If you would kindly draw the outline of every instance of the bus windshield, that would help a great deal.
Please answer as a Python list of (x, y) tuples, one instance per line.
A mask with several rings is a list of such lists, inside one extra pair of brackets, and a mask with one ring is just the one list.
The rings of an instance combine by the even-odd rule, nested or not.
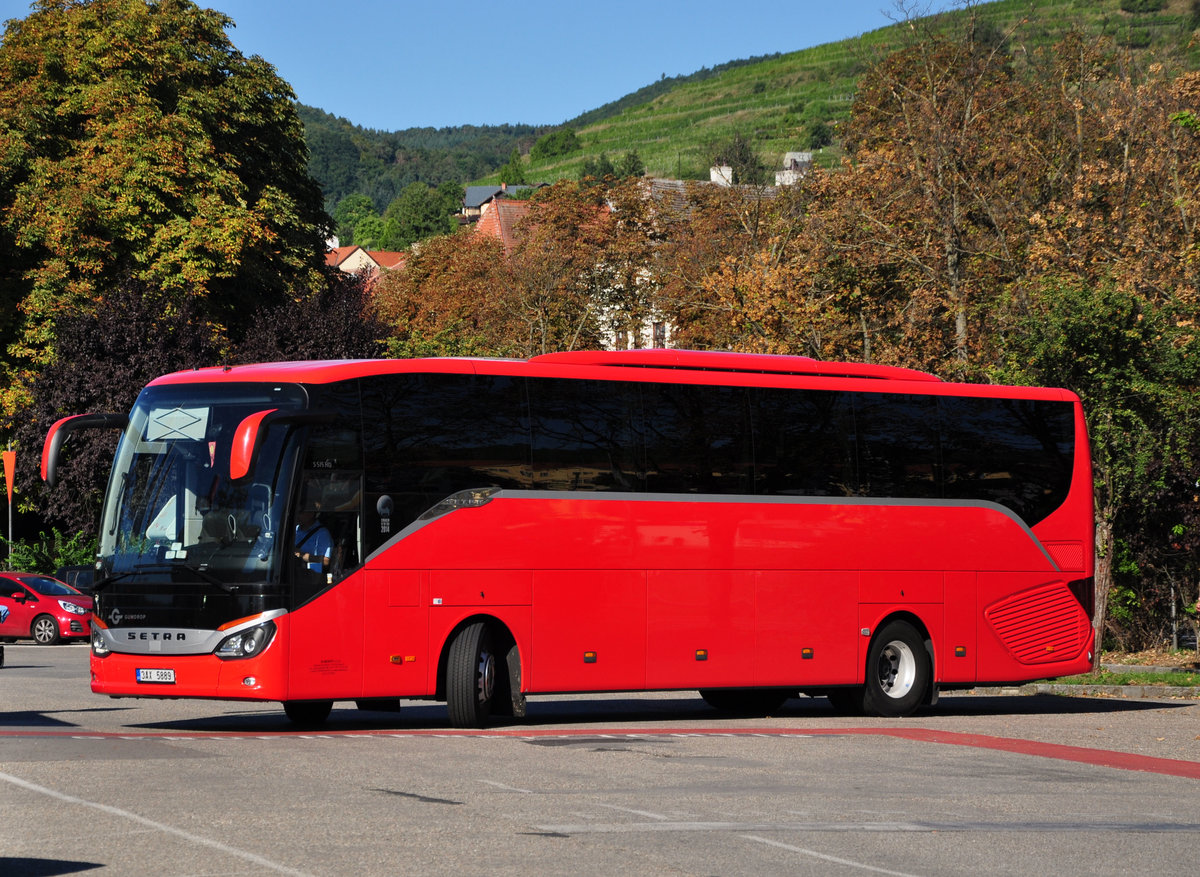
[(139, 396), (118, 447), (102, 514), (99, 553), (102, 579), (149, 574), (158, 579), (176, 580), (175, 571), (189, 571), (183, 580), (207, 582), (222, 588), (241, 583), (271, 584), (280, 580), (281, 532), (297, 446), (297, 430), (278, 425), (260, 436), (260, 452), (250, 476), (232, 482), (229, 464), (233, 437), (238, 424), (249, 415), (266, 410), (301, 410), (307, 397), (298, 386), (201, 384), (149, 387)]

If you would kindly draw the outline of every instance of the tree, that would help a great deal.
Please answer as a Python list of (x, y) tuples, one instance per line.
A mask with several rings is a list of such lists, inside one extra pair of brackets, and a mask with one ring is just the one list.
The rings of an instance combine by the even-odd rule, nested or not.
[(306, 148), (291, 89), (262, 58), (242, 56), (225, 35), (231, 19), (184, 0), (40, 0), (26, 19), (9, 22), (0, 50), (0, 240), (8, 295), (0, 324), (9, 352), (9, 386), (4, 395), (5, 412), (12, 415), (34, 370), (53, 360), (60, 316), (95, 306), (107, 287), (121, 277), (138, 278), (163, 291), (163, 307), (179, 309), (185, 299), (193, 300), (201, 318), (238, 331), (247, 313), (246, 295), (265, 302), (281, 300), (296, 283), (317, 283), (329, 224), (318, 188), (308, 174)]
[(390, 204), (383, 216), (383, 234), (379, 244), (382, 249), (393, 250), (402, 250), (421, 240), (438, 235), (449, 233), (457, 228), (455, 217), (462, 203), (464, 194), (462, 187), (449, 183), (444, 183), (435, 190), (422, 183), (418, 182), (407, 186), (399, 197)]
[(530, 151), (530, 158), (534, 161), (541, 161), (568, 154), (580, 149), (581, 145), (575, 131), (569, 128), (563, 128), (551, 132), (538, 139)]
[(731, 168), (733, 177), (731, 182), (736, 185), (762, 185), (766, 176), (766, 167), (756, 152), (750, 139), (740, 132), (736, 132), (731, 138), (712, 149), (711, 165), (716, 166), (727, 166)]
[(412, 253), (403, 268), (387, 272), (379, 279), (374, 295), (382, 318), (390, 328), (388, 354), (402, 357), (444, 355), (516, 355), (514, 337), (519, 331), (499, 303), (505, 289), (503, 278), (503, 246), (497, 238), (465, 232), (433, 238)]
[(615, 176), (619, 179), (624, 179), (632, 177), (641, 177), (645, 175), (645, 167), (644, 163), (636, 151), (627, 151), (618, 161), (614, 167)]
[(322, 287), (316, 291), (255, 312), (243, 339), (230, 352), (229, 361), (239, 363), (328, 359), (360, 359), (377, 357), (383, 355), (387, 328), (377, 310), (371, 285), (373, 280), (366, 274), (351, 275), (330, 269)]
[(499, 177), (501, 184), (514, 185), (526, 185), (527, 181), (519, 148), (514, 147), (507, 164), (500, 168)]
[(602, 181), (607, 177), (616, 175), (615, 167), (603, 150), (597, 159), (585, 158), (580, 173), (580, 180), (591, 179)]
[(1196, 540), (1195, 448), (1200, 435), (1200, 407), (1195, 389), (1200, 378), (1192, 320), (1105, 281), (1096, 287), (1068, 278), (1049, 278), (1029, 297), (1004, 344), (1004, 357), (993, 372), (995, 378), (1009, 382), (1069, 386), (1081, 396), (1087, 416), (1095, 467), (1097, 514), (1097, 613), (1102, 633), (1107, 606), (1117, 615), (1106, 629), (1129, 648), (1153, 644), (1154, 621), (1168, 615), (1163, 577), (1148, 574), (1154, 567), (1193, 582), (1200, 569), (1195, 553), (1178, 551), (1177, 543)]
[(355, 230), (359, 222), (370, 216), (378, 216), (372, 201), (367, 195), (360, 193), (354, 193), (343, 198), (334, 209), (333, 218), (336, 224), (336, 231), (340, 244), (344, 246), (355, 243)]

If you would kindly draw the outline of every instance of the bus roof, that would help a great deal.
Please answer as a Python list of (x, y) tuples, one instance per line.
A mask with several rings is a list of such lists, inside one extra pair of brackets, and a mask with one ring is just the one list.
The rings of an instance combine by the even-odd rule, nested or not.
[(679, 350), (654, 349), (619, 351), (581, 351), (545, 354), (525, 360), (483, 357), (297, 361), (211, 367), (173, 373), (153, 380), (151, 386), (209, 383), (267, 382), (318, 385), (378, 375), (411, 373), (492, 374), (640, 381), (639, 371), (646, 371), (644, 379), (670, 382), (736, 384), (766, 382), (776, 385), (789, 379), (808, 379), (825, 390), (845, 387), (870, 392), (872, 383), (879, 391), (1000, 397), (1059, 399), (1077, 403), (1077, 395), (1066, 389), (1028, 386), (1012, 387), (997, 384), (945, 382), (933, 375), (905, 368), (861, 363), (829, 362), (796, 356)]
[(937, 382), (942, 379), (925, 372), (899, 367), (860, 363), (830, 362), (800, 356), (664, 349), (643, 349), (618, 351), (578, 351), (544, 354), (525, 360), (509, 360), (489, 358), (454, 358), (298, 361), (210, 367), (169, 374), (152, 381), (153, 385), (204, 382), (275, 381), (301, 383), (325, 383), (369, 375), (421, 371), (436, 371), (444, 373), (474, 373), (477, 367), (504, 363), (511, 367), (531, 366), (527, 373), (534, 374), (544, 367), (569, 366), (600, 368), (642, 368), (735, 374), (757, 374)]
[(907, 368), (861, 363), (829, 362), (801, 356), (665, 349), (640, 349), (616, 351), (579, 351), (545, 354), (531, 358), (529, 363), (557, 363), (561, 364), (633, 367), (798, 375), (887, 379), (917, 381), (941, 381), (937, 376)]

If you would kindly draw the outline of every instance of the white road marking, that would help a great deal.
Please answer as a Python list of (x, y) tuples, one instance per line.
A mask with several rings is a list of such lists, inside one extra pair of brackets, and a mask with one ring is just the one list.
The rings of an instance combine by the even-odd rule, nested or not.
[(915, 875), (886, 869), (836, 857), (762, 837), (751, 835), (740, 835), (744, 839), (764, 844), (789, 851), (798, 853), (825, 861), (872, 872), (900, 877), (918, 877)]
[(274, 871), (296, 877), (311, 877), (307, 873), (284, 866), (252, 853), (237, 849), (221, 843), (144, 817), (126, 810), (68, 795), (5, 773), (0, 772), (0, 780), (24, 789), (45, 795), (63, 802), (87, 807), (138, 823), (151, 829), (176, 836), (187, 841), (208, 847)]
[(599, 803), (597, 806), (641, 816), (648, 818), (662, 821), (670, 818), (666, 816), (646, 811), (623, 807), (609, 804)]
[(524, 789), (512, 786), (495, 781), (485, 780), (480, 780), (480, 782), (508, 791), (517, 792), (523, 794), (532, 794), (531, 790)]

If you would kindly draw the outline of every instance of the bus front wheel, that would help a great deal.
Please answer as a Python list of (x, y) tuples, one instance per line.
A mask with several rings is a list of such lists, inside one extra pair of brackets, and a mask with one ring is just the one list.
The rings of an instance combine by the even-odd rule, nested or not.
[(483, 728), (490, 717), (497, 693), (497, 660), (493, 635), (485, 622), (474, 622), (457, 633), (451, 643), (446, 670), (446, 691), (448, 712), (451, 725), (457, 728)]
[(910, 624), (901, 620), (893, 620), (879, 630), (868, 651), (863, 702), (864, 713), (884, 717), (900, 717), (910, 715), (920, 706), (931, 683), (932, 663), (922, 635)]

